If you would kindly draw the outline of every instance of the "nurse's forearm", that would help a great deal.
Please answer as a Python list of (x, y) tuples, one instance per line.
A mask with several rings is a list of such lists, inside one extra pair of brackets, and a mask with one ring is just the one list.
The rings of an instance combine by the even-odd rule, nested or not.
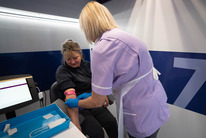
[(103, 104), (104, 106), (105, 102), (107, 96), (105, 95), (100, 95), (94, 92), (92, 92), (92, 96), (88, 98), (83, 100), (79, 100), (78, 105), (80, 107), (85, 108), (89, 108), (102, 107)]
[(89, 98), (83, 100), (79, 100), (78, 105), (79, 107), (86, 108), (93, 108), (98, 107), (98, 104), (89, 97)]

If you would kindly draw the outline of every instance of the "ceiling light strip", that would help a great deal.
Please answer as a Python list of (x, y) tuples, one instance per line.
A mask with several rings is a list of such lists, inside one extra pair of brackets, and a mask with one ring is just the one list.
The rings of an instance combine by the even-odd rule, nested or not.
[(0, 7), (0, 14), (4, 15), (13, 16), (27, 18), (31, 18), (35, 19), (44, 20), (56, 21), (63, 22), (78, 23), (80, 21), (77, 19), (71, 18), (59, 16), (52, 15), (39, 13), (26, 11), (14, 9), (2, 7)]

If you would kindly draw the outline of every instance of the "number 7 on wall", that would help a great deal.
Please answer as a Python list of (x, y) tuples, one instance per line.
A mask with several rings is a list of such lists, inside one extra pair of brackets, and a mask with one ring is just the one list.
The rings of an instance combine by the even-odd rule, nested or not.
[(195, 70), (194, 74), (192, 76), (174, 103), (174, 105), (184, 108), (187, 106), (198, 91), (204, 83), (206, 80), (206, 60), (200, 59), (183, 58), (179, 58), (175, 57), (174, 60), (174, 67), (179, 68)]

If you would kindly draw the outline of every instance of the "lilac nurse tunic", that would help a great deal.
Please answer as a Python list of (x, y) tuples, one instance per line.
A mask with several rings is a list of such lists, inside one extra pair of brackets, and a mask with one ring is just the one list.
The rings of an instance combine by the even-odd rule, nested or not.
[[(127, 83), (148, 73), (149, 74), (137, 82), (122, 99), (123, 103), (123, 112), (124, 124), (129, 134), (135, 137), (146, 137), (151, 135), (157, 130), (169, 119), (170, 113), (167, 103), (167, 97), (163, 87), (159, 80), (154, 79), (153, 74), (151, 70), (153, 66), (153, 62), (151, 57), (145, 45), (140, 41), (136, 38), (131, 35), (116, 28), (104, 33), (95, 44), (91, 54), (92, 86), (92, 90), (101, 95), (108, 95), (112, 93), (112, 89), (117, 88)], [(119, 101), (116, 101), (118, 108), (119, 106)], [(118, 95), (118, 91), (114, 95)], [(116, 96), (116, 100), (120, 99)]]

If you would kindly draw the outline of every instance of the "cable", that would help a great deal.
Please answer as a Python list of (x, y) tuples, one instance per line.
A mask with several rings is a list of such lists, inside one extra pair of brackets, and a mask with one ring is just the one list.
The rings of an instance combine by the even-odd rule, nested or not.
[(42, 91), (44, 92), (44, 98), (45, 96), (44, 101), (45, 101), (44, 106), (46, 106), (46, 98), (47, 100), (46, 96), (47, 98), (46, 91)]
[(41, 109), (43, 106), (43, 104), (42, 99), (39, 100), (40, 104)]
[(41, 92), (38, 86), (36, 86), (36, 87), (39, 93), (40, 92)]
[(40, 89), (37, 85), (36, 83), (36, 88), (38, 91), (39, 97), (40, 107), (44, 107), (44, 102), (43, 104), (44, 96), (42, 94), (45, 92), (41, 92)]

